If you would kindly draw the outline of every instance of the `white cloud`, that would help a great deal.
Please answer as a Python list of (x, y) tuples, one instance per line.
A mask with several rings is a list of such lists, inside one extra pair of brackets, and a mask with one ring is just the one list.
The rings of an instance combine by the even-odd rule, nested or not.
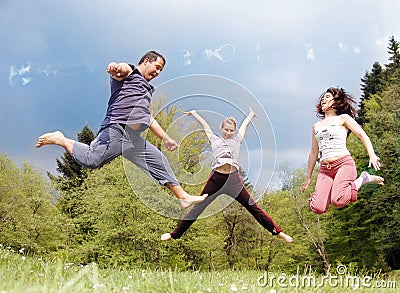
[(30, 64), (26, 65), (28, 66), (21, 66), (21, 68), (17, 70), (13, 64), (10, 68), (10, 71), (9, 80), (12, 80), (13, 77), (17, 75), (22, 75), (30, 72)]
[(22, 77), (21, 81), (24, 86), (30, 83), (31, 79), (30, 77)]
[(234, 56), (235, 52), (235, 47), (231, 44), (225, 44), (214, 50), (210, 49), (205, 49), (205, 51), (204, 51), (207, 58), (210, 59), (213, 57), (223, 62), (228, 62)]
[(260, 53), (262, 49), (262, 46), (260, 42), (258, 41), (257, 41), (255, 50), (256, 52), (256, 58), (257, 62), (260, 62), (262, 59), (261, 53)]
[(348, 53), (349, 49), (348, 50), (348, 46), (341, 42), (339, 42), (338, 45), (340, 51), (345, 54), (346, 53)]
[(315, 58), (315, 52), (312, 44), (307, 44), (306, 47), (306, 59), (309, 60), (314, 60)]
[(190, 65), (192, 62), (191, 57), (193, 57), (195, 55), (194, 52), (184, 49), (181, 50), (181, 51), (183, 54), (183, 61), (184, 65)]
[(338, 45), (340, 52), (344, 55), (349, 53), (350, 51), (350, 49), (353, 53), (357, 55), (360, 54), (360, 50), (359, 46), (350, 47), (342, 42), (339, 42)]
[(52, 68), (52, 66), (50, 65), (46, 65), (44, 68), (40, 69), (40, 68), (38, 69), (39, 73), (40, 73), (48, 77), (49, 76), (51, 75), (56, 76), (58, 72), (57, 69)]
[(375, 43), (378, 47), (385, 48), (387, 44), (388, 41), (387, 40), (386, 36), (383, 38), (375, 39)]
[(23, 85), (25, 85), (29, 83), (31, 79), (29, 76), (25, 76), (30, 72), (30, 64), (26, 65), (28, 66), (21, 66), (18, 70), (13, 64), (10, 68), (9, 73), (9, 80), (10, 84), (12, 84), (14, 79), (14, 77), (18, 76), (22, 76), (22, 77), (21, 81)]

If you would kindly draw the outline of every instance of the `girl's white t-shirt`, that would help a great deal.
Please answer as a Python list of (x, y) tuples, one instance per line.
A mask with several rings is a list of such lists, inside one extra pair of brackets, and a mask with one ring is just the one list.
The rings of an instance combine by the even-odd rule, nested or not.
[(213, 158), (212, 169), (214, 169), (225, 164), (229, 164), (233, 166), (239, 170), (239, 161), (238, 163), (241, 142), (238, 137), (234, 137), (226, 140), (212, 133), (210, 140), (212, 150)]

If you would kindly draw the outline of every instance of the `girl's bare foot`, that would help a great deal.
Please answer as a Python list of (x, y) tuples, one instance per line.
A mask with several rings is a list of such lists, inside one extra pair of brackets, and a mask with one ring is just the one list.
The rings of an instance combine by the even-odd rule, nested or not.
[(282, 232), (280, 232), (277, 236), (277, 237), (282, 239), (286, 241), (287, 243), (291, 243), (293, 242), (293, 238), (290, 236)]
[(381, 176), (372, 175), (364, 171), (363, 171), (360, 176), (360, 177), (362, 180), (362, 185), (367, 184), (375, 184), (384, 185), (384, 178), (380, 177)]
[(170, 240), (172, 238), (170, 233), (166, 233), (162, 235), (161, 238), (162, 241)]
[(54, 144), (58, 145), (62, 145), (62, 142), (65, 138), (63, 134), (59, 131), (54, 131), (56, 132), (47, 133), (40, 136), (36, 145), (36, 148), (38, 148), (44, 145)]
[(184, 198), (180, 199), (180, 204), (182, 208), (187, 208), (192, 205), (203, 201), (207, 198), (208, 194), (206, 194), (199, 196), (195, 196), (186, 194), (186, 195)]

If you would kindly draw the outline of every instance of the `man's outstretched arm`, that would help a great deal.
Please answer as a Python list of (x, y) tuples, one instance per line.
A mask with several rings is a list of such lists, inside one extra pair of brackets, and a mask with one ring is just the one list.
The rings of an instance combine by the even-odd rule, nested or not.
[(169, 151), (173, 151), (177, 149), (179, 146), (173, 139), (169, 137), (156, 120), (152, 117), (151, 120), (149, 129), (159, 138), (161, 139), (166, 147)]
[(133, 70), (131, 66), (127, 63), (122, 63), (112, 62), (108, 64), (107, 71), (114, 79), (121, 81), (122, 80), (132, 73)]

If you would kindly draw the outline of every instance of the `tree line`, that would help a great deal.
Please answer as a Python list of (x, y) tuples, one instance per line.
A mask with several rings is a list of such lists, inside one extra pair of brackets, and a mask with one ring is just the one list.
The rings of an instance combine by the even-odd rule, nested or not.
[[(288, 166), (282, 165), (278, 175), (283, 183), (282, 188), (268, 192), (258, 202), (284, 230), (294, 237), (295, 242), (289, 245), (270, 235), (240, 206), (235, 202), (210, 217), (199, 219), (180, 240), (165, 242), (159, 240), (161, 234), (172, 230), (183, 213), (172, 196), (166, 196), (166, 190), (153, 182), (142, 172), (127, 163), (120, 157), (99, 169), (90, 171), (77, 165), (67, 153), (57, 160), (58, 175), (48, 174), (50, 181), (44, 179), (38, 170), (26, 162), (19, 168), (4, 154), (0, 154), (0, 243), (16, 250), (23, 248), (25, 254), (46, 257), (59, 257), (69, 262), (84, 264), (94, 262), (104, 267), (128, 267), (195, 269), (241, 269), (280, 270), (291, 272), (311, 267), (317, 271), (328, 272), (332, 265), (340, 263), (366, 269), (370, 271), (387, 271), (400, 269), (400, 204), (399, 193), (400, 171), (400, 55), (399, 44), (392, 36), (388, 43), (388, 63), (383, 65), (376, 62), (361, 80), (362, 96), (360, 102), (357, 120), (368, 134), (383, 165), (379, 175), (385, 178), (385, 186), (366, 186), (360, 190), (357, 202), (341, 209), (331, 209), (324, 215), (315, 215), (308, 210), (308, 200), (313, 188), (303, 193), (299, 192), (306, 173), (305, 169), (290, 170)], [(195, 178), (207, 176), (207, 169), (202, 167), (201, 155), (208, 146), (206, 138), (202, 133), (195, 132), (183, 139), (178, 156), (164, 151), (174, 170), (185, 170), (176, 176), (192, 183)], [(368, 169), (368, 155), (353, 133), (349, 135), (348, 146), (360, 171)], [(180, 110), (173, 105), (162, 111), (156, 117), (161, 126), (166, 130)], [(93, 132), (86, 124), (78, 135), (78, 141), (89, 143), (95, 137)], [(186, 184), (182, 186), (192, 194), (199, 194), (203, 184)], [(177, 137), (194, 125), (174, 126), (175, 132), (170, 136)], [(161, 149), (163, 143), (150, 133), (146, 133), (147, 139)], [(164, 100), (160, 99), (154, 104), (155, 110), (162, 108)], [(252, 191), (252, 186), (242, 171), (247, 188)], [(176, 215), (176, 218), (166, 217), (161, 211)]]

